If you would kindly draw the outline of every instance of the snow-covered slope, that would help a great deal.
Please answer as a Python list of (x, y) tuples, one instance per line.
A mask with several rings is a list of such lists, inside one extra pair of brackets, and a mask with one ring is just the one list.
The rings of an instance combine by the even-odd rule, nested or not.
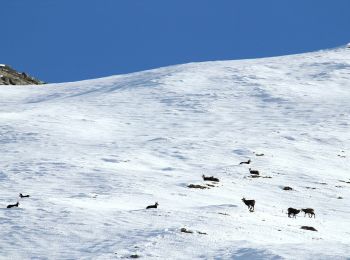
[[(252, 60), (197, 63), (175, 66), (126, 75), (72, 83), (46, 85), (42, 87), (4, 86), (0, 89), (0, 259), (118, 259), (137, 255), (145, 259), (343, 259), (350, 257), (350, 185), (349, 181), (350, 131), (350, 49), (343, 48), (298, 55)], [(209, 189), (189, 189), (188, 184), (203, 184), (202, 174), (220, 178), (220, 183)], [(301, 212), (296, 219), (287, 217), (287, 207), (315, 209), (316, 218), (305, 217)], [(17, 202), (19, 192), (30, 194), (31, 198), (19, 199), (19, 208), (6, 209), (6, 205)], [(256, 199), (255, 212), (249, 212), (241, 198)], [(260, 170), (261, 178), (250, 178), (248, 167)], [(158, 209), (145, 210), (146, 206), (158, 201)], [(313, 226), (317, 232), (300, 229), (301, 226)], [(193, 234), (180, 232), (181, 227), (192, 230)], [(249, 165), (238, 165), (249, 158), (253, 162)], [(293, 187), (291, 191), (282, 190), (284, 186)]]

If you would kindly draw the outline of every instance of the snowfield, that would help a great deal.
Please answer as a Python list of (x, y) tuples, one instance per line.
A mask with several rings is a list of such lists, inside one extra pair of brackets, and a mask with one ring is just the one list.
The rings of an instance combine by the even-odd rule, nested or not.
[[(78, 82), (37, 86), (0, 86), (0, 259), (120, 259), (138, 256), (142, 259), (350, 259), (350, 49), (343, 47), (335, 49), (297, 55), (252, 60), (224, 61), (186, 64), (131, 74)], [(288, 218), (286, 209), (290, 208), (315, 208), (316, 218), (310, 218), (301, 213), (295, 218)], [(189, 189), (188, 184), (207, 185), (202, 179), (202, 174), (218, 177), (221, 181), (208, 189)], [(241, 201), (243, 197), (256, 200), (255, 212), (249, 212), (247, 206)], [(251, 178), (249, 168), (259, 170), (261, 178)], [(20, 204), (18, 208), (6, 209), (7, 204), (15, 204), (18, 199)], [(159, 205), (158, 209), (144, 209), (157, 201)], [(300, 226), (313, 226), (317, 231), (302, 230)], [(24, 199), (17, 198), (20, 192), (32, 196)], [(252, 162), (248, 165), (238, 165), (250, 158)], [(194, 233), (180, 232), (182, 227)], [(294, 190), (282, 190), (287, 185)]]

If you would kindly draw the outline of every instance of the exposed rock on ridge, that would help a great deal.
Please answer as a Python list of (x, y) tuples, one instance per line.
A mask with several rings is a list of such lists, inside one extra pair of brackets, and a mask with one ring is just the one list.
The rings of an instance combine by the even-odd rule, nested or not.
[(38, 85), (45, 84), (45, 82), (41, 81), (30, 76), (24, 72), (20, 73), (15, 70), (9, 66), (8, 65), (0, 64), (0, 85)]

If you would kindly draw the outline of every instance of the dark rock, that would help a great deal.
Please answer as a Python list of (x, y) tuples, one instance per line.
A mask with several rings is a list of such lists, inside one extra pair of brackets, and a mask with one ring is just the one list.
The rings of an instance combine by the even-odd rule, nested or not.
[(16, 84), (12, 78), (9, 78), (9, 83), (12, 85), (16, 85)]
[(192, 233), (194, 232), (185, 228), (181, 228), (180, 231), (184, 233)]
[(200, 185), (192, 184), (191, 184), (186, 187), (190, 188), (203, 189), (209, 189), (209, 187)]
[(313, 231), (317, 231), (316, 232), (318, 231), (313, 227), (309, 226), (302, 226), (301, 229)]

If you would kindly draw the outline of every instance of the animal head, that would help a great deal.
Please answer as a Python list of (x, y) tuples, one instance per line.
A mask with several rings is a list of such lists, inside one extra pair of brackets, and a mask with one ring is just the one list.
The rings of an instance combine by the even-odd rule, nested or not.
[(157, 207), (159, 205), (157, 201), (155, 204)]
[(243, 201), (247, 200), (243, 197), (242, 200)]

